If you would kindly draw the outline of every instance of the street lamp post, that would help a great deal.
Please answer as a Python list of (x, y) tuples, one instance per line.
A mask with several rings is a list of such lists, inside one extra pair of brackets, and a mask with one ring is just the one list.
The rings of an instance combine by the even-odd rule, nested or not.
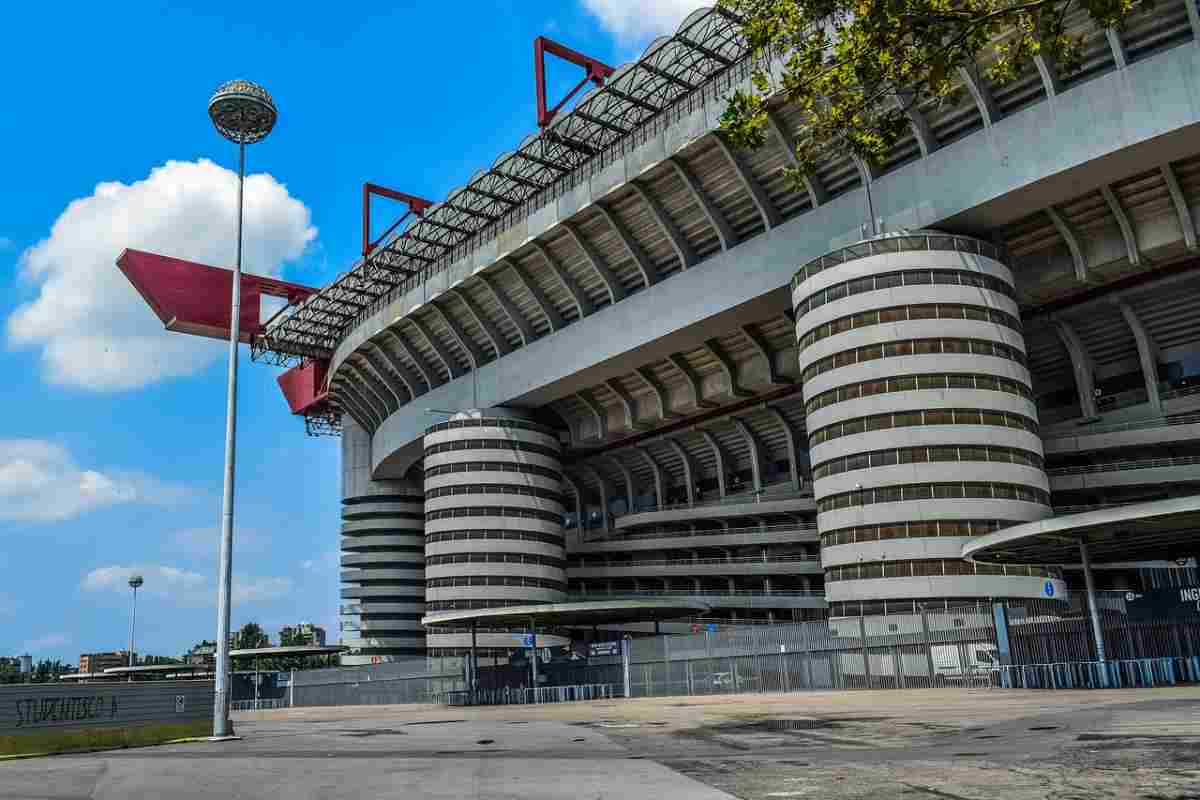
[(235, 461), (237, 368), (240, 325), (243, 207), (245, 160), (245, 146), (262, 140), (270, 133), (277, 119), (277, 109), (265, 89), (249, 81), (235, 79), (220, 86), (209, 101), (208, 110), (212, 122), (222, 136), (239, 145), (236, 260), (233, 274), (231, 298), (224, 478), (219, 573), (218, 617), (213, 737), (224, 737), (233, 735), (229, 722), (230, 668), (229, 644)]
[[(129, 651), (128, 666), (131, 667), (135, 666), (135, 658), (134, 643), (136, 616), (136, 603), (137, 591), (144, 583), (143, 577), (139, 574), (134, 574), (129, 578), (128, 583), (132, 590), (132, 599), (131, 618), (129, 642)], [(130, 678), (131, 682), (133, 678), (132, 672)]]

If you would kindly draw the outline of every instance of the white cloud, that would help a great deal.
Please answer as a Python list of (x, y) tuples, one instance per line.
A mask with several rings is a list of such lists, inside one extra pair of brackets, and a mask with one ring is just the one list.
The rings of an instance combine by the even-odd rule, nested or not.
[(598, 19), (602, 26), (613, 35), (624, 45), (647, 43), (653, 37), (673, 34), (686, 16), (696, 9), (717, 4), (715, 0), (700, 3), (695, 0), (582, 0), (583, 7)]
[[(49, 236), (21, 254), (22, 276), (39, 287), (37, 298), (19, 307), (7, 322), (9, 346), (40, 348), (45, 377), (53, 383), (103, 391), (136, 388), (165, 378), (195, 374), (224, 353), (221, 342), (168, 332), (114, 263), (123, 248), (136, 248), (221, 266), (233, 263), (236, 243), (236, 173), (203, 159), (195, 162), (171, 161), (152, 170), (147, 178), (130, 184), (111, 182), (98, 184), (92, 195), (71, 201), (55, 222)], [(253, 273), (277, 274), (284, 262), (298, 258), (317, 234), (308, 208), (269, 174), (254, 174), (245, 179), (245, 269)]]
[(117, 504), (132, 503), (174, 507), (192, 498), (195, 494), (186, 487), (168, 484), (140, 472), (81, 469), (66, 449), (55, 443), (32, 439), (0, 440), (0, 519), (46, 522), (61, 521), (75, 517), (89, 510)]
[(50, 633), (25, 642), (20, 646), (20, 652), (31, 654), (55, 648), (63, 647), (71, 642), (70, 637), (62, 633)]
[[(139, 591), (151, 597), (163, 600), (180, 607), (199, 607), (215, 605), (217, 593), (214, 580), (202, 573), (167, 565), (113, 565), (93, 569), (84, 576), (80, 586), (84, 591), (129, 594), (128, 579), (135, 574), (141, 575), (145, 582)], [(235, 605), (271, 601), (287, 595), (294, 589), (291, 578), (272, 576), (252, 576), (236, 572), (233, 577), (233, 594), (232, 601)]]
[[(218, 522), (215, 518), (211, 525), (177, 530), (170, 533), (166, 539), (166, 545), (171, 551), (183, 553), (195, 558), (216, 559), (219, 553), (220, 537)], [(235, 556), (247, 553), (256, 553), (264, 551), (269, 543), (269, 537), (262, 531), (252, 528), (234, 528), (234, 552)]]

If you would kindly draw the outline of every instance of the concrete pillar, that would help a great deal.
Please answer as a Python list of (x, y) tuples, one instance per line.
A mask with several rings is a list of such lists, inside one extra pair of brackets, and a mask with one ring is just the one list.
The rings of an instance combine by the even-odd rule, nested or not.
[(1148, 401), (1156, 413), (1162, 413), (1162, 402), (1159, 389), (1158, 370), (1159, 354), (1156, 346), (1133, 309), (1126, 302), (1117, 302), (1123, 317), (1133, 333), (1137, 347), (1141, 369), (1148, 394)]
[(1095, 400), (1094, 368), (1090, 357), (1074, 329), (1064, 320), (1055, 320), (1055, 328), (1070, 357), (1080, 404), (1081, 415), (1085, 420), (1098, 416)]
[(1102, 624), (1099, 610), (1096, 603), (1096, 596), (1093, 571), (1092, 569), (1086, 541), (1081, 538), (1079, 545), (1082, 567), (1084, 575), (1087, 597), (1098, 661), (1102, 664), (1102, 683), (1107, 684), (1107, 675), (1103, 666), (1106, 659)]

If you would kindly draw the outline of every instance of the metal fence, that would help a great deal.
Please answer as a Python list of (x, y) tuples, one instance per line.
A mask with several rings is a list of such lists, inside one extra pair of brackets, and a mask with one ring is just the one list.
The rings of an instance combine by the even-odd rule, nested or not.
[(418, 703), (431, 702), (433, 697), (466, 688), (463, 673), (433, 673), (425, 657), (403, 661), (356, 667), (341, 667), (328, 669), (297, 671), (291, 675), (287, 693), (287, 704), (295, 706), (368, 705)]
[[(1105, 646), (1105, 662), (1099, 662), (1090, 615), (1081, 594), (1068, 600), (1029, 600), (986, 602), (930, 611), (836, 618), (819, 622), (731, 627), (688, 634), (631, 639), (628, 646), (628, 691), (630, 696), (698, 695), (830, 689), (977, 686), (1040, 688), (1148, 686), (1200, 681), (1200, 618), (1140, 620), (1130, 614), (1125, 593), (1109, 592), (1098, 596), (1097, 608)], [(623, 682), (622, 658), (592, 659), (573, 676), (576, 682)]]
[(454, 706), (485, 705), (539, 704), (573, 702), (608, 699), (624, 696), (622, 685), (612, 684), (594, 684), (587, 685), (551, 686), (532, 688), (516, 687), (508, 687), (497, 689), (480, 689), (473, 692), (466, 690), (441, 693), (433, 698), (433, 702)]

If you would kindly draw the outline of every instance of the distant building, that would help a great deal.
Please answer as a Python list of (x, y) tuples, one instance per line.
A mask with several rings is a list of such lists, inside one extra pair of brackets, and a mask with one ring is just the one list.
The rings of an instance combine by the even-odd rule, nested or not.
[(216, 647), (215, 643), (207, 642), (203, 642), (193, 647), (185, 657), (185, 663), (192, 665), (200, 665), (213, 664), (215, 660)]
[(296, 626), (283, 626), (280, 631), (280, 645), (285, 646), (296, 646), (300, 645), (315, 646), (326, 646), (326, 631), (321, 627), (307, 622), (303, 622)]
[(33, 670), (33, 662), (31, 654), (25, 654), (20, 656), (19, 655), (20, 670), (21, 674), (30, 674)]
[[(79, 661), (79, 673), (100, 673), (110, 668), (130, 666), (130, 652), (126, 650), (81, 654)], [(134, 653), (133, 662), (137, 663), (136, 653)]]

